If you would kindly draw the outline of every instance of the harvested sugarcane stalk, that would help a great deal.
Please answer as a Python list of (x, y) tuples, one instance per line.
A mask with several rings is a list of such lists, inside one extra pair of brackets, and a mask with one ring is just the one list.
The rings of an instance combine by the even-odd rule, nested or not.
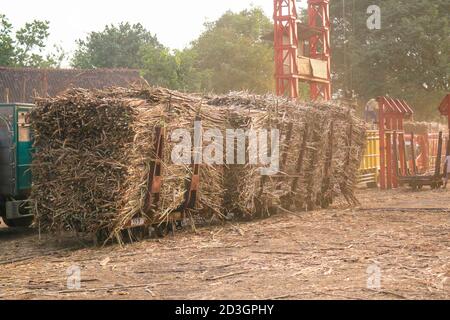
[(238, 196), (234, 197), (233, 208), (239, 210), (242, 215), (251, 217), (269, 215), (273, 208), (283, 208), (287, 210), (312, 210), (319, 206), (326, 207), (331, 204), (332, 199), (343, 196), (350, 205), (358, 204), (353, 192), (364, 145), (365, 137), (364, 123), (356, 117), (350, 108), (333, 103), (298, 103), (270, 95), (258, 96), (236, 92), (211, 99), (208, 104), (230, 108), (234, 122), (239, 128), (268, 129), (278, 128), (280, 132), (281, 167), (279, 173), (273, 176), (261, 176), (260, 172), (261, 166), (248, 164), (239, 166), (232, 166), (225, 180), (232, 180), (229, 185), (237, 184)]
[[(54, 231), (66, 230), (91, 233), (106, 231), (107, 239), (114, 237), (121, 241), (121, 231), (135, 218), (141, 216), (157, 224), (168, 220), (169, 214), (183, 207), (186, 195), (187, 184), (192, 175), (191, 164), (172, 164), (171, 155), (175, 142), (170, 140), (170, 133), (177, 129), (192, 131), (195, 117), (206, 113), (202, 120), (203, 129), (226, 126), (223, 114), (202, 103), (201, 98), (157, 88), (136, 88), (132, 89), (112, 88), (104, 91), (93, 91), (73, 89), (58, 97), (37, 100), (37, 106), (32, 113), (32, 123), (36, 134), (35, 141), (36, 152), (32, 166), (34, 183), (31, 197), (35, 203), (36, 220), (42, 229)], [(203, 165), (200, 173), (202, 185), (191, 214), (206, 219), (222, 218), (223, 168)], [(156, 207), (146, 211), (145, 203), (150, 187), (148, 181), (151, 165), (155, 160), (155, 131), (156, 127), (164, 127), (166, 145), (161, 159), (164, 178)]]

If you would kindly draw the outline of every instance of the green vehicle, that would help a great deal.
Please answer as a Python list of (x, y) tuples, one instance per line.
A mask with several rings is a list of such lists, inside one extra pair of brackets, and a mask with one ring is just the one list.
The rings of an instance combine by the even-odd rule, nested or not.
[(33, 138), (28, 116), (33, 106), (29, 104), (0, 104), (0, 215), (6, 225), (10, 227), (27, 227), (31, 225), (33, 221), (33, 215), (29, 213), (28, 209), (29, 204), (27, 200), (31, 191), (32, 178), (30, 169), (32, 158), (32, 152)]

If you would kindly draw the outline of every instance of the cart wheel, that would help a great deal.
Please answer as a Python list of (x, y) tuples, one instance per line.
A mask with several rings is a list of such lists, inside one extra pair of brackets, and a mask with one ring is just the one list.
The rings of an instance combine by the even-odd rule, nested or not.
[(155, 231), (156, 235), (160, 238), (164, 238), (166, 236), (173, 230), (173, 226), (172, 223), (164, 223), (154, 226)]
[(148, 235), (148, 229), (145, 226), (133, 228), (130, 230), (133, 238), (135, 241), (143, 241)]
[(108, 238), (108, 231), (105, 229), (101, 229), (97, 231), (95, 235), (95, 239), (96, 245), (102, 245)]
[(175, 226), (177, 231), (179, 231), (183, 230), (183, 222), (181, 221), (175, 221)]

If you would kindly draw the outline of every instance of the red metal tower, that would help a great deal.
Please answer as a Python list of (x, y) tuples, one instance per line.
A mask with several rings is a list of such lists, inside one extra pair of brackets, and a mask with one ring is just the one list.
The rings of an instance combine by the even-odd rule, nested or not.
[[(331, 99), (331, 80), (330, 59), (331, 55), (330, 44), (330, 27), (329, 0), (308, 0), (308, 25), (301, 25), (298, 20), (296, 5), (296, 0), (274, 0), (274, 25), (275, 27), (274, 38), (276, 74), (276, 87), (277, 95), (286, 95), (292, 98), (297, 98), (299, 94), (298, 85), (300, 81), (310, 84), (311, 100), (316, 100), (320, 99), (326, 101)], [(300, 35), (299, 33), (299, 25), (303, 27)]]
[(275, 61), (276, 93), (280, 96), (286, 95), (291, 98), (298, 98), (298, 65), (297, 63), (298, 49), (297, 16), (297, 12), (295, 0), (274, 0), (274, 37)]
[(322, 99), (326, 101), (331, 100), (331, 70), (330, 68), (331, 64), (330, 31), (330, 17), (329, 0), (308, 0), (308, 23), (310, 28), (317, 31), (317, 33), (311, 36), (309, 42), (309, 54), (311, 59), (321, 60), (326, 62), (326, 79), (323, 81), (317, 81), (318, 79), (313, 80), (310, 85), (311, 91), (311, 100)]

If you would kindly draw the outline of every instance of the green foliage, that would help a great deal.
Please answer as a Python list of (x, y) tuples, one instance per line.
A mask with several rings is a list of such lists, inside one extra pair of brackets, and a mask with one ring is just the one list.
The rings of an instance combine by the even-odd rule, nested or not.
[[(450, 61), (449, 56), (450, 46), (450, 3), (446, 0), (417, 0), (413, 1), (401, 0), (371, 0), (345, 1), (345, 21), (343, 17), (343, 1), (331, 1), (331, 13), (333, 23), (332, 36), (334, 87), (340, 89), (354, 89), (364, 102), (376, 96), (387, 95), (407, 99), (415, 109), (419, 119), (431, 119), (438, 116), (436, 107), (449, 88)], [(366, 23), (369, 16), (366, 12), (368, 7), (375, 4), (381, 8), (381, 30), (368, 30)]]
[(192, 91), (199, 92), (203, 90), (202, 86), (201, 84), (205, 82), (208, 77), (208, 75), (206, 71), (198, 69), (195, 66), (196, 60), (198, 59), (197, 52), (191, 48), (187, 48), (183, 50), (174, 50), (174, 57), (177, 64), (177, 73), (178, 83), (177, 88), (184, 91)]
[[(176, 50), (172, 51), (157, 43), (149, 43), (142, 45), (134, 57), (136, 64), (119, 65), (128, 67), (139, 66), (142, 74), (150, 83), (187, 91), (214, 91), (220, 93), (232, 90), (242, 90), (246, 89), (260, 93), (270, 91), (273, 87), (273, 52), (272, 45), (263, 41), (262, 37), (272, 32), (272, 25), (269, 19), (265, 17), (261, 9), (256, 8), (238, 13), (227, 12), (215, 22), (205, 23), (205, 31), (191, 46), (180, 51)], [(93, 50), (101, 52), (100, 48)], [(109, 67), (118, 65), (108, 64)], [(130, 57), (130, 52), (125, 56)], [(109, 54), (110, 57), (116, 54)]]
[(142, 68), (142, 62), (141, 51), (143, 47), (152, 50), (156, 49), (164, 51), (163, 47), (158, 41), (156, 37), (149, 32), (140, 24), (121, 23), (117, 26), (114, 25), (106, 26), (104, 30), (100, 32), (91, 32), (86, 39), (77, 41), (78, 47), (74, 55), (72, 62), (72, 67), (83, 68)]
[(177, 71), (178, 65), (176, 59), (171, 53), (169, 49), (156, 47), (148, 45), (141, 49), (142, 63), (142, 75), (148, 82), (171, 88), (178, 88), (178, 78)]
[(7, 19), (5, 15), (0, 14), (0, 65), (4, 66), (8, 66), (12, 65), (14, 60), (14, 42), (11, 35), (12, 33), (12, 26)]
[(238, 13), (228, 12), (214, 22), (205, 23), (206, 30), (197, 40), (192, 43), (192, 47), (188, 49), (186, 54), (190, 57), (190, 61), (184, 64), (184, 69), (193, 72), (197, 72), (196, 80), (201, 82), (195, 85), (203, 90), (221, 93), (233, 90), (249, 90), (260, 93), (267, 92), (273, 88), (273, 46), (263, 40), (264, 35), (270, 34), (273, 28), (271, 21), (266, 17), (260, 7)]
[[(29, 66), (36, 67), (43, 63), (44, 59), (41, 54), (40, 54), (45, 47), (44, 41), (48, 38), (49, 34), (48, 32), (49, 26), (49, 21), (36, 21), (36, 20), (31, 23), (26, 23), (24, 27), (18, 30), (16, 34), (16, 64), (20, 66)], [(37, 53), (33, 50), (36, 49)]]
[(43, 52), (46, 48), (46, 43), (49, 36), (49, 22), (35, 20), (31, 23), (27, 23), (13, 35), (13, 27), (5, 15), (0, 14), (0, 65), (6, 66), (23, 67), (58, 67), (65, 57), (65, 53), (59, 48), (55, 53), (44, 56)]
[(177, 71), (179, 63), (176, 58), (169, 49), (164, 47), (153, 34), (148, 31), (140, 24), (121, 23), (117, 26), (114, 25), (106, 26), (104, 30), (100, 32), (91, 32), (85, 40), (77, 40), (78, 48), (75, 53), (72, 63), (72, 67), (83, 68), (125, 68), (140, 69), (143, 77), (150, 83), (155, 85), (159, 85), (171, 88), (178, 88), (178, 75)]
[(226, 12), (218, 21), (205, 23), (205, 30), (198, 39), (192, 42), (191, 46), (180, 51), (176, 50), (172, 52), (165, 48), (150, 46), (145, 46), (139, 51), (142, 58), (142, 74), (150, 83), (162, 85), (181, 90), (192, 91), (213, 91), (219, 93), (227, 92), (231, 90), (250, 90), (255, 92), (264, 93), (273, 88), (273, 48), (271, 44), (265, 42), (261, 39), (272, 31), (272, 24), (259, 7), (251, 10), (245, 10), (239, 13)]
[(53, 68), (61, 68), (61, 66), (62, 62), (66, 59), (67, 55), (63, 48), (61, 46), (55, 45), (54, 48), (54, 52), (51, 53), (47, 55), (45, 60), (42, 64), (42, 67)]

